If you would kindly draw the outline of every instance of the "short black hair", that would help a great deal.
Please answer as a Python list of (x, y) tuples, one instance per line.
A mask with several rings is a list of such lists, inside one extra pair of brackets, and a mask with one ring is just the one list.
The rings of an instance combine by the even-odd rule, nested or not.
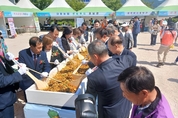
[(137, 94), (141, 91), (144, 90), (153, 91), (155, 87), (155, 80), (153, 75), (152, 72), (145, 67), (144, 67), (132, 66), (134, 67), (130, 67), (126, 69), (119, 75), (118, 80), (119, 82), (124, 83), (125, 83), (126, 89), (131, 92)]
[(42, 43), (42, 39), (39, 38), (39, 37), (33, 36), (35, 37), (31, 37), (29, 41), (29, 45), (35, 47), (36, 47), (37, 42), (38, 43)]
[(94, 34), (99, 34), (99, 33), (102, 29), (102, 27), (98, 27), (100, 28), (97, 28), (94, 30)]
[(104, 35), (108, 36), (109, 34), (109, 33), (108, 29), (104, 28), (102, 30), (101, 29), (99, 33), (102, 38)]
[(98, 22), (99, 24), (100, 22), (100, 21), (96, 19), (94, 22), (94, 24)]
[(50, 31), (53, 32), (54, 32), (55, 29), (59, 31), (60, 31), (60, 29), (57, 25), (53, 24), (50, 28)]
[(84, 22), (82, 24), (83, 27), (84, 25), (87, 26), (87, 24), (88, 23)]
[(65, 35), (67, 35), (71, 34), (73, 30), (72, 29), (71, 27), (68, 27), (64, 28), (64, 30), (62, 36), (62, 37), (66, 38)]

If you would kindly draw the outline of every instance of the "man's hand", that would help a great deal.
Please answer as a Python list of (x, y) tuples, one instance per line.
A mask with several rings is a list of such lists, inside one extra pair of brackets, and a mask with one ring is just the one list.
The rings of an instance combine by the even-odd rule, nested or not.
[(54, 65), (59, 65), (60, 64), (58, 60), (57, 59), (54, 61)]
[(65, 59), (66, 58), (69, 58), (69, 55), (67, 53), (63, 55)]
[(49, 72), (42, 72), (40, 76), (42, 77), (40, 78), (47, 78), (49, 74), (47, 73)]
[(83, 61), (82, 59), (82, 64), (88, 64), (88, 61), (84, 59)]
[(9, 53), (6, 53), (5, 57), (8, 61), (12, 61), (14, 59), (14, 55), (12, 53), (8, 52)]
[(29, 70), (26, 66), (26, 64), (22, 63), (20, 63), (20, 67), (18, 71), (21, 75), (26, 74), (27, 70), (28, 72)]

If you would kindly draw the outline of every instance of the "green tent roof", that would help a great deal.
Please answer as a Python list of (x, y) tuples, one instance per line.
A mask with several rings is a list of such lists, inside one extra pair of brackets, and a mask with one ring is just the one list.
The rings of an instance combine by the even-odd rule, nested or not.
[(148, 12), (151, 11), (149, 12), (153, 11), (155, 11), (150, 8), (145, 6), (128, 6), (126, 7), (122, 7), (118, 10), (116, 11), (119, 12)]
[(67, 8), (63, 7), (57, 8), (58, 7), (54, 8), (47, 8), (40, 12), (76, 12), (71, 8)]
[(77, 11), (80, 12), (114, 12), (112, 10), (106, 7), (85, 7), (87, 8), (82, 8), (84, 9)]
[(14, 6), (0, 6), (0, 11), (14, 11), (23, 12), (27, 10)]
[(178, 11), (178, 5), (173, 5), (175, 6), (161, 6), (156, 8), (155, 10), (158, 11)]

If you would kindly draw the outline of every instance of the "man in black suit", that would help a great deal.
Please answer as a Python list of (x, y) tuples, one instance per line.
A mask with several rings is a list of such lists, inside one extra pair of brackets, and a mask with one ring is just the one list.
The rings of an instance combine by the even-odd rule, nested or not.
[[(33, 37), (31, 38), (30, 38), (29, 42), (30, 48), (25, 49), (19, 52), (19, 61), (20, 63), (24, 63), (28, 66), (27, 67), (32, 69), (36, 71), (41, 73), (41, 75), (33, 72), (31, 70), (31, 72), (36, 78), (40, 79), (48, 77), (48, 74), (51, 68), (50, 69), (50, 65), (47, 59), (46, 53), (43, 51), (42, 50), (42, 40), (37, 37)], [(25, 90), (33, 84), (34, 84), (34, 82), (29, 76), (25, 75), (23, 75), (23, 81), (20, 82), (20, 88), (23, 90)]]
[(16, 95), (15, 90), (19, 88), (16, 88), (16, 84), (21, 81), (22, 81), (22, 75), (26, 73), (27, 69), (25, 64), (21, 64), (21, 65), (20, 69), (16, 72), (15, 73), (11, 66), (12, 64), (13, 66), (13, 62), (11, 60), (15, 57), (10, 53), (8, 53), (4, 56), (7, 58), (2, 58), (4, 57), (0, 56), (0, 118), (14, 118), (14, 109), (13, 105), (16, 101), (17, 99)]
[(126, 55), (130, 55), (133, 59), (134, 61), (132, 66), (136, 66), (137, 60), (137, 58), (135, 54), (131, 51), (125, 48), (124, 49), (123, 42), (118, 36), (113, 36), (109, 39), (108, 43), (108, 47), (110, 51), (114, 54), (116, 54), (112, 56), (114, 57), (116, 55), (120, 55), (121, 56)]
[(99, 40), (96, 40), (89, 44), (88, 48), (88, 52), (90, 56), (91, 61), (96, 67), (97, 65), (97, 70), (95, 67), (95, 71), (94, 71), (87, 76), (88, 80), (86, 93), (88, 93), (94, 95), (95, 97), (98, 96), (98, 111), (99, 117), (97, 118), (128, 118), (129, 116), (130, 111), (131, 107), (131, 103), (123, 97), (122, 92), (120, 86), (117, 82), (118, 76), (123, 70), (131, 66), (133, 62), (133, 59), (129, 56), (118, 56), (114, 58), (109, 57), (108, 52), (108, 50), (106, 46), (103, 42)]

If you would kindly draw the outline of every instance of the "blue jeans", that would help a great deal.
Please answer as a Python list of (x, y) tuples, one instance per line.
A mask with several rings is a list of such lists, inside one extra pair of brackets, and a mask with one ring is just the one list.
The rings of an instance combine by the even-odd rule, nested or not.
[(151, 34), (151, 41), (150, 45), (156, 45), (156, 43), (157, 35), (155, 35)]
[(0, 118), (14, 118), (14, 108), (12, 104), (11, 106), (4, 108), (6, 109), (0, 110)]
[(176, 62), (178, 62), (178, 55), (175, 61)]
[(132, 47), (137, 47), (137, 38), (138, 34), (133, 34), (134, 46)]

